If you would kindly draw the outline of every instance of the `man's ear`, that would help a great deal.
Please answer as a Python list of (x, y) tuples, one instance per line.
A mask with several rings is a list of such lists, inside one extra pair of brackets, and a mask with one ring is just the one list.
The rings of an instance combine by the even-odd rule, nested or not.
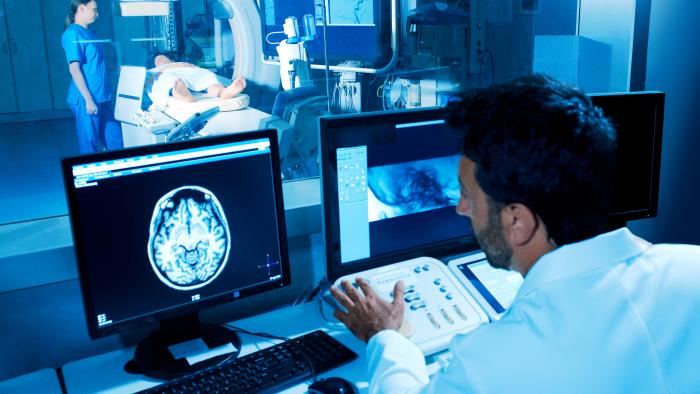
[(535, 234), (539, 224), (537, 217), (531, 209), (525, 205), (520, 203), (513, 203), (504, 206), (501, 212), (501, 220), (503, 225), (504, 235), (509, 243), (513, 246), (523, 246), (532, 240)]

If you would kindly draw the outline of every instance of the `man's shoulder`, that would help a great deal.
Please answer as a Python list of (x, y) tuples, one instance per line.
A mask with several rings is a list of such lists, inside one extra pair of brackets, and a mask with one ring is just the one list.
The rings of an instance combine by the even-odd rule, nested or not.
[(635, 298), (640, 297), (650, 297), (649, 302), (662, 304), (677, 300), (673, 302), (688, 302), (700, 305), (700, 287), (696, 285), (700, 279), (700, 246), (680, 244), (654, 244), (632, 260), (617, 265), (612, 272), (620, 279), (624, 289), (635, 294)]
[(700, 276), (700, 246), (696, 245), (680, 244), (655, 244), (646, 251), (640, 258), (646, 261), (660, 271), (673, 274), (673, 276), (682, 281), (696, 281)]
[(687, 244), (653, 244), (640, 258), (659, 264), (665, 268), (674, 269), (688, 269), (700, 272), (700, 246)]
[(700, 253), (700, 245), (684, 244), (661, 243), (659, 244), (655, 244), (649, 249), (648, 253), (659, 253), (672, 255), (673, 254), (679, 255), (683, 254), (688, 255), (693, 255), (697, 257)]

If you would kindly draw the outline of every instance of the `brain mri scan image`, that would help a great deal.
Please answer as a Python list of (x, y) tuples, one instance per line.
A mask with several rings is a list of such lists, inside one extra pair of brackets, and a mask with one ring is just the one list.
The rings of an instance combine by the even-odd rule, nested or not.
[(174, 289), (186, 291), (203, 287), (210, 283), (223, 271), (230, 253), (230, 232), (223, 209), (219, 201), (211, 191), (199, 186), (183, 186), (169, 192), (160, 198), (155, 206), (151, 220), (148, 247), (149, 260), (158, 278), (166, 285)]
[(459, 186), (457, 177), (458, 155), (368, 168), (368, 214), (370, 222), (457, 205), (459, 198)]

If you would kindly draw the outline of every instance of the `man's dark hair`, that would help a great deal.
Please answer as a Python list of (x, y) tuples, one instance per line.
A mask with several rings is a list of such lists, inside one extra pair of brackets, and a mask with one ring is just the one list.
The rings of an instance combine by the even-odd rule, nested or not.
[(605, 229), (611, 203), (612, 181), (615, 167), (616, 131), (600, 109), (594, 106), (586, 95), (574, 88), (543, 75), (531, 75), (488, 88), (469, 91), (456, 100), (449, 103), (447, 121), (451, 127), (464, 133), (462, 153), (476, 164), (476, 180), (487, 195), (498, 204), (523, 203), (539, 216), (546, 226), (550, 237), (559, 245), (580, 241), (602, 233)]

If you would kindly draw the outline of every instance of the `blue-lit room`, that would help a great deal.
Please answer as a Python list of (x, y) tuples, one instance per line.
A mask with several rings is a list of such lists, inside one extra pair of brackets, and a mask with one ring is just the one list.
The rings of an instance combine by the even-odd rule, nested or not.
[(700, 3), (692, 1), (612, 0), (0, 0), (0, 373), (0, 393), (191, 392), (254, 393), (488, 393), (700, 392), (700, 212), (694, 207), (700, 195), (700, 135), (696, 128), (700, 99), (700, 55), (693, 47), (700, 37)]

